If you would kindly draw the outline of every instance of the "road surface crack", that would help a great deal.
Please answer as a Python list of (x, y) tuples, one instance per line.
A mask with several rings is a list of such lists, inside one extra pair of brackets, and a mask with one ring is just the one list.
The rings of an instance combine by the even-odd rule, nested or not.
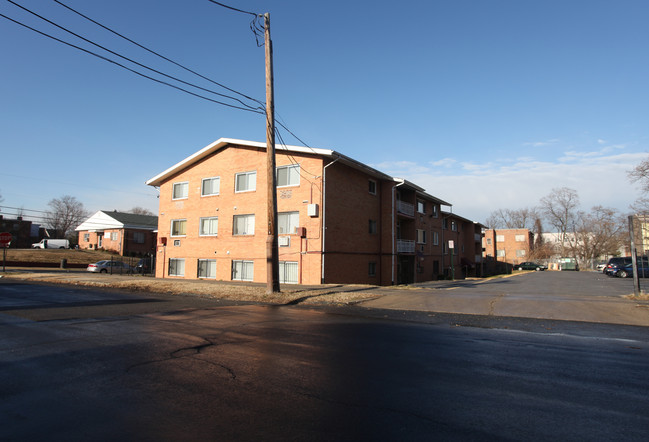
[(491, 300), (489, 304), (490, 304), (488, 315), (489, 316), (494, 316), (495, 306), (497, 302), (504, 298), (506, 294), (504, 293), (499, 294), (496, 298)]

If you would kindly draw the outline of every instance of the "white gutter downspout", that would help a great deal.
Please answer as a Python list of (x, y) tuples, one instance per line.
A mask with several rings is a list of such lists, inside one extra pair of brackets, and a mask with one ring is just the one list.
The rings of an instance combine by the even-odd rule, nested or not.
[(395, 212), (396, 210), (396, 201), (395, 203), (396, 195), (396, 188), (404, 184), (404, 182), (401, 182), (393, 187), (392, 198), (392, 258), (392, 270), (391, 281), (394, 286), (395, 282), (395, 262), (396, 256), (395, 252), (396, 240), (395, 236), (396, 218)]
[(321, 283), (324, 283), (325, 269), (325, 245), (326, 223), (326, 212), (325, 208), (326, 194), (326, 169), (330, 166), (337, 162), (341, 158), (337, 158), (325, 166), (324, 165), (323, 172), (323, 182), (322, 205), (322, 250), (321, 254), (322, 258), (321, 277)]

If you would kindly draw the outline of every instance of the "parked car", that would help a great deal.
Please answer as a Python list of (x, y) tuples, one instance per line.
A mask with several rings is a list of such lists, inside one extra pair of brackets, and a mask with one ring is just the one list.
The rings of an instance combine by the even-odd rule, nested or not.
[(596, 265), (596, 269), (597, 271), (601, 271), (603, 272), (606, 267), (607, 263), (601, 262), (603, 263), (599, 263)]
[(132, 272), (132, 268), (126, 263), (120, 261), (108, 260), (103, 260), (88, 265), (86, 270), (90, 272), (109, 273), (107, 272), (116, 273), (128, 273)]
[(138, 273), (143, 274), (151, 273), (154, 269), (155, 267), (152, 268), (151, 263), (151, 258), (142, 258), (144, 259), (140, 259), (135, 267), (135, 271)]
[[(612, 276), (624, 278), (633, 277), (634, 270), (632, 263), (623, 267), (617, 269), (617, 270)], [(639, 259), (638, 263), (638, 277), (644, 278), (649, 277), (649, 263), (646, 261), (640, 261)]]
[(517, 270), (528, 270), (543, 271), (547, 269), (545, 265), (533, 262), (525, 262), (518, 264), (514, 265), (514, 269)]
[(611, 276), (616, 276), (617, 272), (622, 268), (626, 266), (631, 265), (633, 259), (629, 256), (627, 257), (616, 257), (610, 258), (606, 266), (603, 271), (606, 275)]

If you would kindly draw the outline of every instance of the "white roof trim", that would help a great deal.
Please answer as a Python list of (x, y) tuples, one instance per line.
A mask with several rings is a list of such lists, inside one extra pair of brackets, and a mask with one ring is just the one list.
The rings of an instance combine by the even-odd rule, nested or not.
[[(179, 162), (145, 182), (145, 185), (158, 186), (167, 178), (199, 161), (214, 152), (230, 144), (266, 149), (266, 143), (257, 142), (227, 138), (221, 138)], [(305, 147), (276, 144), (275, 151), (287, 151), (304, 153), (308, 153), (326, 156), (332, 156), (335, 151), (329, 150)]]

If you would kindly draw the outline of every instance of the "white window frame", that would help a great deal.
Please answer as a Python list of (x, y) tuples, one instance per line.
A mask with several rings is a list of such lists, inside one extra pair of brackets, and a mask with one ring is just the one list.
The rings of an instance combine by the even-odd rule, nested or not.
[(119, 233), (117, 232), (111, 232), (110, 237), (111, 241), (118, 241), (119, 239)]
[(496, 235), (496, 241), (497, 243), (501, 243), (505, 242), (505, 235)]
[(425, 214), (425, 205), (426, 207), (425, 201), (421, 200), (417, 200), (417, 212), (421, 214)]
[(525, 242), (526, 240), (525, 235), (523, 234), (516, 234), (515, 237), (515, 241), (518, 242)]
[[(186, 237), (187, 227), (187, 219), (175, 219), (171, 221), (170, 236), (173, 237)], [(186, 233), (180, 234), (174, 234), (174, 225), (177, 223), (181, 223), (179, 222), (184, 222), (184, 232)]]
[(299, 281), (299, 265), (297, 261), (279, 261), (279, 280), (280, 284), (297, 284)]
[(426, 234), (426, 230), (420, 229), (416, 229), (417, 240), (416, 243), (419, 244), (426, 244), (426, 239), (427, 241)]
[[(172, 188), (172, 200), (177, 200), (186, 199), (188, 198), (189, 190), (189, 181), (183, 181), (185, 182), (181, 182), (173, 183)], [(176, 190), (177, 186), (182, 186), (183, 189), (184, 187), (184, 195), (178, 196), (176, 196)]]
[[(233, 221), (232, 236), (249, 236), (254, 235), (255, 229), (255, 214), (242, 214), (240, 215), (233, 215)], [(245, 219), (245, 225), (242, 231), (240, 233), (238, 226), (237, 221), (241, 219)]]
[[(199, 220), (199, 236), (217, 236), (218, 234), (218, 217), (201, 217)], [(216, 228), (214, 233), (205, 233), (204, 228), (204, 222), (207, 221), (216, 221)]]
[(506, 257), (505, 249), (497, 249), (496, 252), (496, 257)]
[[(280, 166), (276, 167), (276, 180), (278, 188), (283, 187), (292, 187), (300, 185), (300, 164), (292, 164), (288, 165)], [(280, 170), (287, 170), (286, 175), (287, 184), (280, 184)], [(297, 182), (293, 182), (296, 178)]]
[[(235, 174), (235, 193), (239, 193), (250, 192), (256, 191), (256, 180), (257, 170), (254, 171), (242, 172)], [(239, 177), (243, 176), (247, 177), (246, 178), (246, 189), (239, 189)], [(252, 184), (250, 188), (250, 182), (252, 179)], [(253, 176), (255, 178), (249, 178)]]
[[(168, 269), (168, 276), (180, 276), (184, 277), (185, 273), (185, 258), (169, 258)], [(172, 262), (175, 264), (172, 266)], [(172, 273), (172, 268), (173, 270), (174, 273)]]
[[(197, 277), (201, 279), (216, 279), (216, 259), (198, 259), (197, 266)], [(207, 274), (201, 275), (201, 270), (205, 270)]]
[(288, 235), (295, 234), (296, 230), (299, 226), (299, 211), (292, 211), (290, 212), (282, 212), (278, 213), (277, 222), (278, 233), (281, 235)]
[[(201, 182), (201, 197), (205, 197), (219, 195), (220, 193), (220, 177), (210, 177), (206, 178), (203, 178)], [(210, 187), (211, 193), (205, 193), (205, 184), (209, 181), (210, 183)], [(218, 183), (216, 187), (218, 187), (216, 191), (213, 190), (214, 186), (214, 183)]]
[[(253, 281), (254, 277), (254, 262), (246, 260), (232, 260), (231, 276), (231, 280), (236, 281)], [(240, 275), (234, 273), (236, 272), (240, 273)], [(237, 269), (240, 264), (241, 268)]]
[(525, 257), (526, 255), (526, 250), (522, 249), (517, 249), (516, 252), (516, 257)]

